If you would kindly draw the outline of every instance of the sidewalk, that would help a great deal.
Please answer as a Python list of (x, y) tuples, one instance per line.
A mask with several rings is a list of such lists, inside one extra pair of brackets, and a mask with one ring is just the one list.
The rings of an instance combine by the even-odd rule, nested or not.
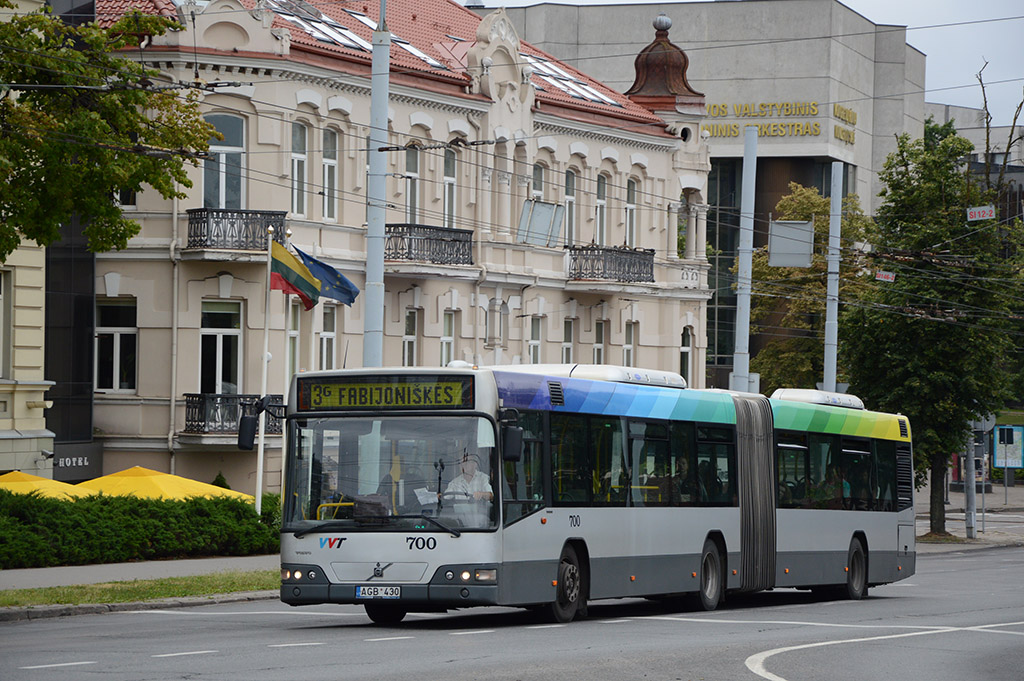
[[(971, 550), (996, 546), (1024, 546), (1024, 482), (1019, 481), (1016, 486), (1004, 488), (1001, 482), (992, 483), (991, 492), (986, 493), (976, 492), (975, 509), (976, 539), (967, 540), (964, 514), (965, 506), (965, 494), (961, 492), (949, 492), (943, 496), (947, 502), (944, 506), (946, 517), (945, 530), (963, 541), (956, 543), (935, 543), (919, 541), (917, 547), (918, 554)], [(930, 488), (927, 482), (921, 489), (915, 491), (915, 511), (917, 518), (917, 533), (920, 537), (930, 530)]]

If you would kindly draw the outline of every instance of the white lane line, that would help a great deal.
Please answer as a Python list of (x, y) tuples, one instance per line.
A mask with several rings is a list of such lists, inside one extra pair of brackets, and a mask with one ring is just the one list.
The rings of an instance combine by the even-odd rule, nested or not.
[(407, 640), (416, 638), (412, 636), (396, 636), (394, 637), (386, 637), (378, 638), (364, 639), (364, 642), (382, 642), (386, 641)]
[(764, 664), (768, 658), (781, 653), (841, 644), (866, 642), (935, 634), (958, 630), (952, 627), (939, 631), (931, 630), (852, 639), (835, 640), (773, 649), (749, 656), (745, 661), (746, 667), (755, 674), (769, 681), (788, 681), (784, 678), (767, 671)]
[(450, 635), (453, 636), (463, 636), (470, 635), (485, 634), (494, 633), (495, 630), (472, 630), (474, 631), (451, 632)]
[(150, 656), (153, 658), (167, 658), (184, 656), (188, 656), (210, 654), (215, 654), (220, 651), (214, 650), (201, 650), (199, 651), (187, 651), (174, 653), (156, 654)]
[(19, 667), (19, 669), (25, 670), (38, 669), (52, 668), (76, 666), (96, 664), (99, 662), (93, 661), (81, 661), (77, 662), (59, 663), (28, 666)]
[(625, 618), (623, 619), (617, 619), (597, 620), (603, 624), (614, 624), (629, 623), (633, 621), (632, 619)]
[[(896, 639), (916, 636), (968, 631), (986, 633), (1024, 635), (1018, 632), (997, 631), (997, 627), (1021, 626), (1024, 622), (1013, 622), (999, 623), (969, 627), (929, 627), (923, 631), (868, 637), (827, 641), (779, 648), (758, 653), (750, 656), (746, 659), (745, 664), (752, 672), (768, 681), (788, 681), (784, 678), (768, 671), (763, 664), (768, 658), (781, 653), (844, 644)], [(847, 625), (851, 626), (871, 626), (869, 625)]]
[(541, 629), (562, 628), (567, 625), (562, 624), (546, 624), (544, 625), (533, 625), (525, 627), (527, 629)]
[(294, 643), (272, 644), (268, 644), (268, 647), (273, 648), (302, 647), (313, 646), (319, 646), (325, 644), (322, 642), (305, 642), (303, 643)]
[(826, 623), (809, 621), (789, 620), (754, 620), (699, 618), (691, 617), (653, 616), (645, 619), (699, 623), (772, 625), (784, 625), (832, 628), (877, 629), (907, 629), (931, 631), (947, 631), (950, 627), (939, 626), (909, 625), (852, 624), (840, 623)]

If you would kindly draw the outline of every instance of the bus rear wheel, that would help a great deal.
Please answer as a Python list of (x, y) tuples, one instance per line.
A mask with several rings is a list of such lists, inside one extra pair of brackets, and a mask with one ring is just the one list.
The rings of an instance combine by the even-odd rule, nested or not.
[(563, 549), (560, 559), (558, 568), (555, 600), (547, 606), (551, 620), (560, 623), (567, 623), (573, 620), (581, 606), (583, 580), (582, 573), (576, 553), (572, 547), (567, 545)]
[(705, 542), (702, 552), (699, 576), (700, 580), (698, 598), (700, 608), (707, 611), (714, 611), (721, 602), (724, 588), (721, 557), (719, 553), (717, 544), (709, 538)]
[(867, 594), (868, 589), (867, 576), (867, 557), (861, 538), (856, 537), (852, 539), (848, 554), (847, 565), (847, 572), (846, 595), (850, 600), (862, 600)]
[(403, 620), (407, 613), (405, 609), (393, 605), (380, 603), (366, 603), (364, 606), (368, 617), (376, 624), (383, 625), (392, 625), (397, 624)]

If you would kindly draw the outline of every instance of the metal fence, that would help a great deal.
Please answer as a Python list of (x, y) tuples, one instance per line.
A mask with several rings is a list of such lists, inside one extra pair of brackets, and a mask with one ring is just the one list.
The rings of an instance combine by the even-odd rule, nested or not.
[(472, 231), (414, 224), (386, 224), (385, 259), (424, 262), (447, 265), (472, 265)]
[(267, 227), (274, 226), (274, 240), (284, 244), (285, 222), (286, 211), (266, 211), (199, 208), (187, 210), (188, 218), (188, 237), (186, 249), (201, 249), (267, 250)]
[(585, 246), (566, 246), (570, 254), (569, 279), (578, 280), (608, 280), (624, 282), (654, 282), (654, 249), (634, 249), (623, 247), (611, 247), (592, 245)]
[[(249, 394), (185, 394), (185, 427), (184, 432), (198, 434), (237, 433), (240, 416), (255, 413), (255, 404), (260, 396)], [(282, 430), (282, 422), (267, 411), (265, 433), (280, 434)], [(283, 395), (271, 395), (271, 402), (280, 403), (283, 399)]]

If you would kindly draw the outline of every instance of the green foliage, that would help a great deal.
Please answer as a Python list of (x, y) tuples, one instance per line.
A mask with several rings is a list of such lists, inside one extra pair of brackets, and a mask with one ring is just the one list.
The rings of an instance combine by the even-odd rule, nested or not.
[(0, 569), (5, 569), (221, 555), (251, 555), (279, 551), (280, 503), (278, 495), (264, 495), (262, 517), (255, 516), (251, 503), (231, 498), (195, 498), (179, 501), (98, 495), (65, 500), (32, 495), (21, 495), (0, 489)]
[[(879, 175), (885, 187), (872, 241), (877, 247), (878, 267), (896, 272), (895, 282), (879, 284), (864, 276), (856, 307), (847, 307), (839, 326), (852, 392), (860, 396), (870, 408), (907, 414), (912, 425), (918, 473), (929, 470), (933, 480), (942, 480), (951, 455), (962, 450), (969, 432), (969, 422), (1000, 410), (1007, 395), (1008, 377), (1002, 362), (1013, 351), (1012, 331), (1021, 327), (1010, 315), (1008, 287), (1021, 285), (1021, 264), (1005, 258), (1011, 236), (996, 229), (994, 224), (966, 223), (965, 210), (985, 199), (969, 181), (962, 160), (972, 147), (969, 141), (927, 125), (925, 139), (912, 140), (903, 134)], [(944, 531), (941, 485), (932, 485), (932, 532)]]
[[(0, 24), (0, 45), (4, 45), (4, 57), (0, 62), (0, 82), (13, 85), (0, 101), (0, 263), (25, 239), (47, 246), (59, 238), (59, 227), (76, 214), (81, 218), (90, 251), (121, 249), (139, 230), (138, 223), (123, 216), (114, 196), (120, 190), (141, 191), (146, 184), (166, 198), (186, 196), (179, 187), (192, 187), (184, 163), (197, 164), (194, 153), (206, 151), (214, 129), (201, 119), (196, 93), (156, 82), (157, 74), (118, 52), (136, 46), (141, 35), (160, 35), (179, 24), (171, 19), (131, 13), (108, 30), (93, 24), (76, 27), (66, 24), (46, 10), (12, 15)], [(12, 8), (10, 0), (0, 0), (0, 8)]]
[(217, 475), (211, 483), (212, 485), (220, 487), (226, 489), (231, 489), (226, 479), (220, 470)]
[[(751, 313), (752, 332), (763, 334), (771, 338), (751, 361), (751, 370), (760, 374), (762, 392), (769, 394), (779, 387), (814, 387), (823, 375), (823, 348), (830, 199), (820, 195), (817, 189), (790, 183), (790, 192), (777, 203), (775, 215), (780, 220), (814, 221), (814, 247), (811, 268), (788, 268), (768, 267), (768, 247), (756, 250), (753, 256), (753, 293)], [(850, 286), (844, 283), (861, 266), (858, 254), (852, 247), (854, 243), (862, 241), (870, 228), (870, 219), (862, 213), (857, 196), (851, 195), (844, 199), (840, 241), (844, 248), (840, 268), (840, 301), (847, 300), (850, 294)]]

